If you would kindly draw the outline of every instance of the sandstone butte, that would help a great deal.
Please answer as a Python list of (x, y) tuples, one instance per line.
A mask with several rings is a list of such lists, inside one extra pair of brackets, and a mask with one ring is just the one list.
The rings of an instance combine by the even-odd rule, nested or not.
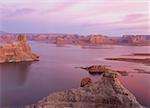
[(57, 37), (56, 40), (56, 45), (59, 46), (64, 46), (64, 42), (65, 43), (63, 38), (61, 37)]
[(39, 60), (39, 56), (33, 53), (32, 52), (31, 48), (28, 43), (25, 35), (23, 34), (19, 34), (19, 36), (17, 38), (16, 42), (10, 43), (3, 46), (0, 46), (0, 63), (11, 62), (15, 62), (28, 61), (32, 61)]
[(107, 44), (112, 44), (114, 42), (112, 40), (104, 36), (100, 35), (93, 35), (91, 36), (89, 42), (90, 40), (90, 44), (94, 45)]
[(139, 104), (134, 95), (129, 92), (120, 82), (118, 78), (118, 74), (111, 72), (105, 72), (104, 74), (103, 72), (101, 79), (96, 82), (92, 83), (91, 81), (82, 87), (80, 87), (76, 89), (72, 89), (61, 92), (52, 93), (45, 97), (41, 100), (34, 104), (24, 106), (26, 107), (24, 108), (144, 108), (143, 106)]

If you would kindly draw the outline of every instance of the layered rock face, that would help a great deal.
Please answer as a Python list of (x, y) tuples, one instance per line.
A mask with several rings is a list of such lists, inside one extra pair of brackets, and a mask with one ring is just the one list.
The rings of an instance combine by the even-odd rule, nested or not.
[[(93, 45), (93, 46), (106, 44), (110, 45), (114, 44), (131, 45), (150, 45), (150, 35), (124, 35), (121, 37), (112, 37), (106, 36), (99, 34), (86, 35), (70, 34), (64, 34), (42, 33), (26, 33), (28, 39), (29, 39), (33, 41), (44, 42), (48, 43), (52, 43), (57, 44), (57, 40), (59, 44), (59, 40), (61, 37), (61, 42), (63, 41), (64, 44), (82, 45)], [(0, 41), (1, 43), (2, 39), (3, 39), (11, 41), (14, 41), (17, 37), (18, 34), (2, 32), (0, 32), (0, 39), (1, 37)]]
[(102, 79), (94, 83), (92, 83), (76, 89), (67, 90), (63, 92), (53, 93), (46, 97), (41, 100), (35, 104), (25, 106), (25, 108), (143, 108), (137, 101), (135, 97), (125, 88), (123, 86), (118, 79), (118, 75), (114, 73), (110, 72), (105, 72), (107, 73), (103, 73)]
[(61, 37), (57, 37), (56, 40), (56, 45), (61, 46), (65, 45), (63, 44), (65, 43), (63, 38)]
[(105, 44), (110, 44), (114, 42), (104, 36), (100, 35), (92, 35), (90, 38), (90, 42), (92, 45)]
[(17, 38), (16, 42), (8, 44), (5, 45), (0, 47), (0, 63), (11, 62), (17, 62), (26, 61), (30, 61), (39, 60), (39, 56), (35, 55), (37, 54), (32, 53), (31, 47), (29, 45), (26, 38), (23, 34), (19, 34), (18, 38)]
[(100, 44), (104, 43), (104, 37), (100, 36), (96, 36), (98, 35), (94, 36), (91, 36), (90, 41), (91, 44)]

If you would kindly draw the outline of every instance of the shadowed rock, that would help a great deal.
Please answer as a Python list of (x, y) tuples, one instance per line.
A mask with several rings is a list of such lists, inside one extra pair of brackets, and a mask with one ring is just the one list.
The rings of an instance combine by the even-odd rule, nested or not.
[(82, 79), (81, 82), (80, 87), (83, 87), (92, 83), (92, 82), (91, 78), (87, 77), (86, 77)]
[(39, 60), (39, 56), (35, 55), (37, 54), (32, 53), (31, 47), (30, 47), (24, 34), (19, 34), (18, 38), (17, 38), (16, 42), (8, 44), (5, 45), (0, 47), (0, 63), (11, 62), (17, 62), (26, 61), (30, 61)]
[(79, 67), (82, 69), (86, 70), (91, 74), (101, 74), (105, 72), (107, 72), (111, 69), (106, 68), (110, 66), (100, 65), (91, 65), (93, 66), (85, 67)]
[[(80, 68), (85, 70), (89, 72), (89, 74), (94, 75), (101, 75), (103, 73), (107, 72), (111, 72), (118, 73), (123, 76), (128, 76), (128, 72), (127, 71), (113, 70), (107, 67), (111, 67), (112, 66), (100, 65), (91, 65), (93, 66), (85, 67), (79, 67)], [(78, 68), (78, 67), (77, 67), (77, 68)]]
[(85, 85), (84, 87), (80, 87), (76, 89), (67, 90), (63, 92), (61, 92), (53, 93), (39, 101), (35, 104), (25, 106), (25, 108), (143, 108), (143, 106), (139, 104), (134, 96), (125, 88), (123, 86), (118, 79), (118, 74), (117, 74), (110, 72), (106, 72), (108, 73), (103, 73), (101, 80), (99, 80), (96, 82), (89, 85)]

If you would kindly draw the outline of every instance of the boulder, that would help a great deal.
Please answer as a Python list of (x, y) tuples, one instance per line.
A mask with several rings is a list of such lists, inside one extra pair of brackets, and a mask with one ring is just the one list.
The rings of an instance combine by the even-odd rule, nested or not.
[(82, 79), (80, 85), (80, 87), (83, 87), (92, 83), (92, 82), (91, 78), (87, 77), (86, 77)]
[(93, 66), (85, 67), (80, 67), (80, 68), (85, 70), (89, 72), (91, 74), (102, 74), (102, 73), (110, 71), (111, 70), (107, 68), (110, 66), (102, 65), (91, 65)]

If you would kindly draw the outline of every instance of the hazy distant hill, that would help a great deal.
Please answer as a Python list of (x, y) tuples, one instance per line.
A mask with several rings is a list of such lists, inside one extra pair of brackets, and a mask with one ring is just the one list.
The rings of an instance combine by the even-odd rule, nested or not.
[[(121, 37), (117, 37), (105, 36), (100, 34), (94, 35), (95, 34), (87, 35), (70, 34), (66, 34), (48, 33), (25, 33), (25, 36), (26, 34), (28, 40), (43, 42), (58, 44), (58, 45), (71, 44), (88, 45), (95, 45), (110, 44), (114, 44), (131, 45), (149, 45), (150, 43), (150, 35), (124, 35)], [(0, 42), (2, 42), (2, 40), (12, 41), (15, 40), (18, 34), (19, 33), (9, 33), (1, 31), (0, 32)]]

